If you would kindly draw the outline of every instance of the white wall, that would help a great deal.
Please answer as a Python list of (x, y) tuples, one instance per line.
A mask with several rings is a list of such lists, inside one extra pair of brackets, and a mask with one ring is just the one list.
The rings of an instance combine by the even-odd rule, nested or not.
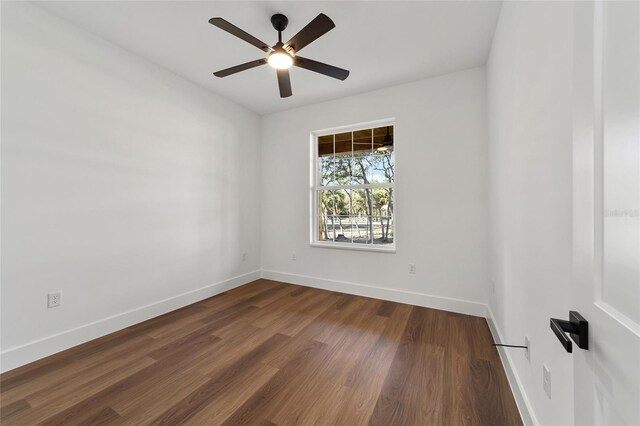
[[(262, 266), (267, 277), (400, 301), (484, 315), (488, 291), (488, 225), (486, 153), (487, 147), (485, 76), (483, 67), (264, 116), (262, 123)], [(393, 254), (309, 247), (310, 209), (309, 203), (310, 149), (310, 131), (386, 118), (396, 118), (396, 232), (397, 252)], [(408, 275), (408, 263), (416, 263), (417, 275)], [(298, 260), (290, 259), (294, 251)]]
[[(256, 278), (259, 270), (260, 226), (255, 214), (259, 209), (259, 116), (27, 3), (2, 2), (2, 314), (1, 342), (3, 371), (87, 340)], [(46, 293), (62, 290), (62, 307), (46, 309)], [(247, 262), (242, 261), (241, 252), (247, 252)]]
[[(572, 2), (504, 2), (487, 66), (489, 119), (489, 188), (491, 227), (491, 275), (496, 289), (489, 302), (496, 326), (508, 343), (523, 344), (525, 335), (531, 339), (531, 362), (527, 361), (521, 349), (506, 349), (524, 392), (534, 419), (543, 424), (571, 424), (573, 420), (573, 372), (571, 355), (566, 353), (549, 328), (549, 317), (566, 318), (571, 305), (570, 289), (572, 276), (572, 39)], [(542, 366), (543, 362), (550, 368), (552, 376), (551, 400), (542, 390)]]

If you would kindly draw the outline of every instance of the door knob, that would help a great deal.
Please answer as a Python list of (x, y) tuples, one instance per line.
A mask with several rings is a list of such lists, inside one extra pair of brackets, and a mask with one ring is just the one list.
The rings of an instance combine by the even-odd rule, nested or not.
[(574, 342), (575, 341), (579, 348), (588, 350), (588, 322), (577, 311), (569, 311), (569, 321), (551, 318), (550, 323), (551, 328), (567, 352), (572, 353), (572, 342), (565, 333), (569, 333)]

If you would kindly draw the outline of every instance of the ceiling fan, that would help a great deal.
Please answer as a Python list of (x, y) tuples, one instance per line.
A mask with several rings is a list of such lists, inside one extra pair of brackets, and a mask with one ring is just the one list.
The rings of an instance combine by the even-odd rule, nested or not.
[(288, 18), (282, 14), (274, 14), (271, 18), (271, 22), (274, 28), (278, 33), (278, 42), (272, 47), (220, 17), (214, 17), (208, 21), (213, 25), (218, 27), (268, 53), (267, 57), (252, 61), (213, 73), (218, 77), (224, 77), (262, 65), (267, 64), (276, 69), (280, 94), (282, 98), (292, 96), (289, 69), (292, 65), (345, 81), (350, 71), (302, 57), (296, 54), (302, 49), (335, 27), (334, 22), (327, 16), (321, 13), (295, 35), (287, 43), (282, 43), (282, 33), (288, 25)]

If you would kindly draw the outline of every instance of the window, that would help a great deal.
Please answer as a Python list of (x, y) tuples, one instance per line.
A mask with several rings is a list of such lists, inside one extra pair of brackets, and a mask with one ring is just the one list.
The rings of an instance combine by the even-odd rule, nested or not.
[(394, 125), (390, 122), (384, 122), (371, 126), (362, 126), (313, 133), (312, 142), (314, 169), (312, 187), (312, 245), (358, 249), (389, 251), (395, 250), (395, 209), (394, 194), (395, 156)]

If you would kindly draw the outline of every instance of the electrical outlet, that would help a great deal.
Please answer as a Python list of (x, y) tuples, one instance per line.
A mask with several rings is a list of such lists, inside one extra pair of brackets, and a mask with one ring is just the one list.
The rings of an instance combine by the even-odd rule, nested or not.
[(57, 307), (61, 305), (61, 295), (60, 291), (55, 293), (49, 293), (47, 299), (47, 307), (50, 308)]
[(297, 257), (296, 252), (292, 252), (291, 259), (292, 261), (296, 261), (297, 259)]
[(242, 260), (243, 262), (247, 260), (247, 254), (248, 253), (244, 252), (242, 254)]
[(414, 264), (409, 264), (409, 274), (416, 274), (416, 265)]
[(551, 376), (550, 371), (547, 366), (543, 363), (543, 388), (545, 392), (549, 399), (551, 399)]
[(526, 348), (524, 352), (526, 360), (530, 362), (530, 352), (531, 344), (529, 339), (528, 336), (525, 336), (525, 341), (524, 346), (526, 346)]

